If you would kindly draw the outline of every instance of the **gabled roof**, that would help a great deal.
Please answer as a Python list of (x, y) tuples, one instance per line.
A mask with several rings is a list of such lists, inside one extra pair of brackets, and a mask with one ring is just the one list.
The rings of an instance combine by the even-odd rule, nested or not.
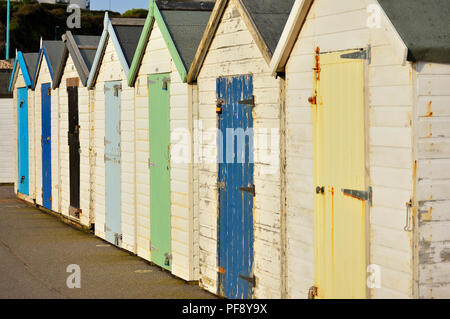
[(377, 0), (403, 40), (408, 48), (408, 61), (420, 61), (440, 63), (450, 63), (450, 0)]
[(22, 72), (26, 86), (31, 88), (33, 79), (33, 72), (37, 63), (38, 53), (26, 53), (24, 54), (19, 50), (16, 55), (15, 61), (13, 69), (11, 76), (9, 87), (9, 91), (11, 91), (16, 80), (18, 75), (19, 67)]
[(145, 19), (124, 19), (120, 18), (114, 19), (109, 19), (108, 13), (106, 11), (104, 22), (104, 31), (103, 31), (88, 80), (87, 86), (92, 89), (97, 78), (109, 38), (111, 38), (116, 52), (118, 56), (126, 77), (128, 77), (131, 63), (138, 45), (141, 34), (145, 23)]
[(87, 82), (88, 78), (100, 39), (100, 36), (74, 35), (68, 30), (62, 37), (64, 45), (62, 57), (56, 71), (53, 83), (53, 89), (59, 87), (67, 61), (69, 54), (72, 59), (80, 79), (84, 86), (87, 86)]
[[(419, 61), (443, 63), (450, 63), (450, 25), (447, 20), (450, 13), (450, 1), (446, 0), (378, 0), (382, 13), (382, 23), (386, 29), (392, 31), (394, 41), (390, 41), (402, 61)], [(306, 19), (314, 0), (296, 0), (290, 16), (277, 47), (271, 62), (271, 68), (274, 73), (283, 71), (293, 47)]]
[[(295, 1), (296, 0), (236, 0), (240, 14), (247, 26), (267, 63), (269, 64)], [(218, 0), (214, 8), (209, 21), (207, 27), (197, 51), (186, 81), (191, 82), (195, 81), (203, 63), (226, 8), (230, 0)]]
[(196, 51), (208, 22), (214, 5), (214, 1), (179, 1), (157, 2), (150, 0), (149, 7), (149, 13), (133, 60), (128, 78), (128, 82), (130, 86), (134, 86), (143, 57), (150, 38), (154, 23), (157, 23), (182, 80), (186, 82), (186, 75), (193, 61)]
[(48, 66), (52, 81), (54, 80), (54, 75), (63, 57), (64, 49), (64, 43), (61, 41), (43, 41), (41, 38), (41, 47), (38, 56), (36, 67), (34, 71), (32, 88), (35, 89), (43, 58), (45, 57)]

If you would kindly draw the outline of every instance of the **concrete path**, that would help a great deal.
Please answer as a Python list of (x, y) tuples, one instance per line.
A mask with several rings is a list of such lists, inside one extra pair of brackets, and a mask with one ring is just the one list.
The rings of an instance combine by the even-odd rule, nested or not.
[[(131, 255), (91, 235), (72, 228), (62, 223), (56, 218), (41, 211), (15, 198), (11, 186), (0, 186), (0, 298), (139, 298), (164, 298), (184, 299), (215, 298), (195, 285), (190, 285), (158, 267), (154, 266), (139, 258)], [(72, 264), (79, 265), (81, 270), (81, 289), (68, 289), (66, 282), (71, 274), (67, 272), (67, 267)]]

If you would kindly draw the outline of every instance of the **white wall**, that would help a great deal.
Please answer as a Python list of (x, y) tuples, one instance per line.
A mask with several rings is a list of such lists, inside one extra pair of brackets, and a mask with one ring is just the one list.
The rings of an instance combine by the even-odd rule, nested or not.
[[(137, 233), (138, 255), (148, 260), (151, 258), (149, 249), (150, 237), (150, 182), (148, 162), (149, 156), (149, 138), (158, 138), (149, 136), (149, 125), (148, 110), (149, 106), (148, 85), (147, 81), (149, 74), (170, 73), (170, 95), (171, 161), (170, 182), (171, 194), (171, 221), (172, 231), (171, 235), (172, 245), (172, 273), (179, 277), (189, 281), (198, 279), (198, 243), (194, 238), (195, 219), (194, 214), (193, 182), (192, 147), (192, 135), (182, 136), (177, 132), (185, 131), (192, 132), (192, 120), (190, 98), (190, 86), (182, 82), (157, 23), (155, 23), (138, 73), (135, 92), (136, 118), (136, 163)], [(178, 151), (182, 151), (184, 156), (180, 160), (174, 159)]]
[(15, 172), (14, 149), (14, 142), (17, 138), (14, 137), (15, 132), (14, 123), (14, 113), (13, 98), (0, 98), (0, 136), (2, 137), (0, 140), (0, 183), (13, 183), (15, 179), (14, 170)]
[(450, 168), (450, 64), (424, 63), (416, 64), (416, 130), (417, 192), (419, 235), (418, 239), (419, 247), (419, 298), (450, 298)]
[(253, 111), (254, 121), (254, 138), (255, 166), (254, 179), (256, 194), (254, 201), (254, 274), (257, 279), (254, 298), (281, 298), (281, 236), (280, 231), (281, 191), (279, 155), (279, 136), (267, 159), (262, 157), (269, 148), (261, 143), (266, 142), (271, 129), (278, 133), (280, 125), (280, 81), (273, 78), (269, 68), (248, 28), (241, 17), (234, 1), (230, 1), (225, 11), (209, 50), (198, 78), (198, 94), (199, 98), (198, 115), (201, 125), (195, 135), (198, 140), (202, 140), (203, 145), (198, 174), (199, 192), (199, 240), (200, 285), (213, 293), (217, 293), (218, 282), (217, 226), (218, 201), (217, 184), (218, 174), (216, 132), (217, 125), (216, 102), (216, 78), (223, 76), (233, 76), (247, 74), (252, 74), (256, 106)]
[[(71, 56), (69, 54), (65, 67), (59, 89), (59, 154), (60, 158), (59, 162), (60, 176), (60, 207), (58, 212), (65, 216), (69, 216), (70, 197), (70, 167), (68, 137), (68, 104), (67, 79), (72, 78), (78, 78), (79, 76)], [(93, 217), (90, 211), (91, 190), (90, 177), (90, 160), (89, 156), (90, 148), (90, 124), (89, 120), (90, 104), (89, 90), (84, 87), (80, 79), (78, 90), (78, 103), (80, 134), (80, 208), (82, 212), (80, 219), (81, 224), (89, 227), (92, 221)]]
[(405, 205), (413, 195), (412, 129), (413, 105), (412, 69), (410, 64), (403, 65), (397, 51), (391, 46), (394, 36), (383, 24), (381, 28), (367, 28), (367, 6), (376, 2), (371, 0), (315, 0), (286, 67), (287, 95), (286, 99), (287, 183), (287, 250), (288, 298), (306, 298), (308, 290), (314, 283), (314, 207), (313, 128), (311, 107), (307, 99), (313, 95), (313, 70), (314, 52), (317, 46), (323, 52), (363, 48), (372, 45), (372, 60), (366, 71), (366, 95), (368, 107), (368, 128), (370, 183), (373, 187), (373, 205), (370, 209), (370, 227), (368, 231), (370, 243), (370, 263), (381, 266), (381, 289), (371, 289), (371, 298), (412, 298), (413, 275), (412, 234), (404, 231), (406, 211)]

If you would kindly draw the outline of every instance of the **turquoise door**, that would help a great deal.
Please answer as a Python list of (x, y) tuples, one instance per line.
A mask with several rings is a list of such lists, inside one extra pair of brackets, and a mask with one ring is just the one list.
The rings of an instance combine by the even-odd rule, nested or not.
[(218, 136), (219, 169), (218, 178), (219, 200), (218, 233), (219, 275), (219, 294), (229, 299), (243, 299), (252, 298), (255, 281), (253, 274), (253, 210), (255, 191), (254, 181), (253, 140), (253, 109), (254, 105), (252, 76), (240, 76), (238, 77), (217, 79), (216, 88), (218, 99), (219, 129), (222, 134)]
[(50, 83), (46, 83), (41, 85), (41, 117), (42, 135), (41, 139), (42, 153), (42, 174), (43, 206), (47, 209), (52, 210), (52, 185), (51, 162), (51, 88)]
[(29, 195), (29, 147), (28, 120), (28, 88), (19, 88), (18, 91), (18, 192), (22, 194)]
[(151, 252), (151, 260), (156, 264), (166, 269), (171, 270), (171, 205), (170, 182), (170, 91), (169, 74), (158, 74), (149, 76), (149, 113), (150, 169), (150, 220)]
[(121, 139), (120, 126), (121, 88), (121, 82), (107, 82), (105, 85), (105, 144), (105, 150), (104, 159), (105, 163), (106, 211), (106, 222), (105, 229), (107, 241), (117, 246), (121, 245), (122, 236), (121, 225), (121, 152), (120, 143)]

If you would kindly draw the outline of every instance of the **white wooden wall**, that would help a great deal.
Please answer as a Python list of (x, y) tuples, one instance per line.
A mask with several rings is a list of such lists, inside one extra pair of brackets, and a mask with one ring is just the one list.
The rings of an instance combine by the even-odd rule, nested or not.
[[(29, 124), (28, 122), (29, 138), (29, 196), (23, 195), (19, 197), (33, 204), (35, 197), (35, 187), (34, 142), (34, 93), (30, 88), (28, 91), (28, 116)], [(15, 159), (14, 163), (14, 190), (17, 195), (18, 189), (18, 152), (18, 131), (17, 133), (18, 125), (17, 127), (18, 120), (17, 116), (18, 101), (18, 93), (17, 89), (20, 88), (26, 87), (26, 86), (21, 69), (19, 67), (17, 78), (13, 88), (13, 95), (14, 117), (14, 155)]]
[[(65, 67), (59, 89), (59, 126), (60, 182), (60, 207), (58, 212), (67, 217), (69, 216), (70, 196), (70, 167), (68, 137), (68, 105), (67, 78), (75, 78), (79, 77), (73, 61), (69, 54)], [(90, 167), (89, 156), (90, 126), (89, 117), (90, 107), (89, 90), (80, 82), (78, 89), (78, 99), (80, 134), (80, 146), (81, 150), (80, 157), (80, 207), (82, 211), (80, 218), (81, 224), (89, 227), (92, 220), (90, 209)]]
[[(198, 77), (199, 115), (198, 131), (195, 136), (202, 140), (203, 147), (201, 149), (198, 177), (199, 185), (199, 198), (200, 282), (201, 286), (216, 294), (218, 285), (217, 278), (218, 271), (217, 236), (218, 199), (217, 186), (218, 170), (216, 136), (217, 123), (216, 104), (216, 78), (223, 76), (233, 76), (253, 73), (253, 82), (256, 105), (254, 112), (254, 137), (255, 166), (254, 180), (256, 191), (254, 206), (254, 273), (258, 280), (254, 296), (258, 298), (281, 298), (281, 255), (280, 216), (281, 204), (280, 199), (281, 189), (279, 159), (279, 148), (280, 106), (280, 81), (273, 78), (269, 68), (239, 12), (234, 1), (229, 2)], [(274, 128), (276, 141), (266, 159), (260, 156), (266, 154), (268, 145), (263, 145)]]
[(105, 82), (112, 81), (122, 81), (121, 104), (121, 179), (121, 188), (122, 192), (121, 196), (121, 211), (122, 233), (123, 237), (122, 244), (122, 248), (132, 252), (136, 252), (135, 231), (135, 132), (134, 89), (129, 87), (123, 70), (111, 39), (109, 39), (100, 68), (98, 77), (95, 86), (93, 111), (95, 136), (95, 153), (96, 153), (94, 181), (95, 189), (95, 234), (105, 240), (104, 226), (106, 221), (105, 208), (106, 204), (105, 191), (105, 174), (104, 151), (105, 123), (105, 97), (104, 88)]
[(0, 101), (0, 136), (2, 137), (0, 140), (0, 183), (13, 183), (15, 179), (14, 170), (15, 163), (14, 158), (14, 141), (18, 138), (14, 138), (15, 131), (14, 126), (14, 113), (13, 98), (2, 98)]
[(314, 286), (314, 211), (313, 128), (311, 108), (307, 98), (313, 95), (313, 64), (315, 47), (320, 47), (321, 52), (365, 48), (370, 44), (372, 48), (372, 60), (366, 71), (367, 80), (366, 87), (369, 109), (368, 120), (370, 175), (370, 183), (373, 187), (373, 205), (370, 209), (370, 227), (368, 231), (370, 243), (370, 263), (381, 266), (381, 288), (371, 290), (371, 298), (412, 298), (412, 234), (404, 231), (406, 212), (405, 204), (411, 199), (413, 190), (412, 131), (412, 69), (410, 63), (404, 66), (391, 45), (393, 36), (389, 29), (367, 27), (367, 6), (376, 2), (369, 0), (315, 0), (287, 65), (287, 95), (286, 99), (287, 137), (287, 271), (288, 298), (306, 298), (309, 287)]
[(137, 234), (138, 255), (149, 260), (151, 259), (149, 247), (150, 239), (150, 183), (148, 162), (149, 156), (149, 127), (148, 110), (149, 106), (148, 85), (147, 79), (150, 74), (169, 73), (171, 78), (170, 91), (171, 163), (171, 218), (172, 232), (171, 236), (172, 244), (172, 274), (189, 281), (198, 279), (198, 260), (195, 248), (199, 244), (194, 239), (195, 220), (194, 215), (192, 170), (192, 120), (190, 98), (190, 86), (182, 82), (179, 74), (157, 24), (155, 22), (142, 62), (138, 75), (135, 92), (136, 114), (136, 150)]
[(450, 64), (418, 63), (416, 67), (416, 134), (417, 184), (417, 197), (419, 216), (419, 298), (450, 298), (450, 162)]

